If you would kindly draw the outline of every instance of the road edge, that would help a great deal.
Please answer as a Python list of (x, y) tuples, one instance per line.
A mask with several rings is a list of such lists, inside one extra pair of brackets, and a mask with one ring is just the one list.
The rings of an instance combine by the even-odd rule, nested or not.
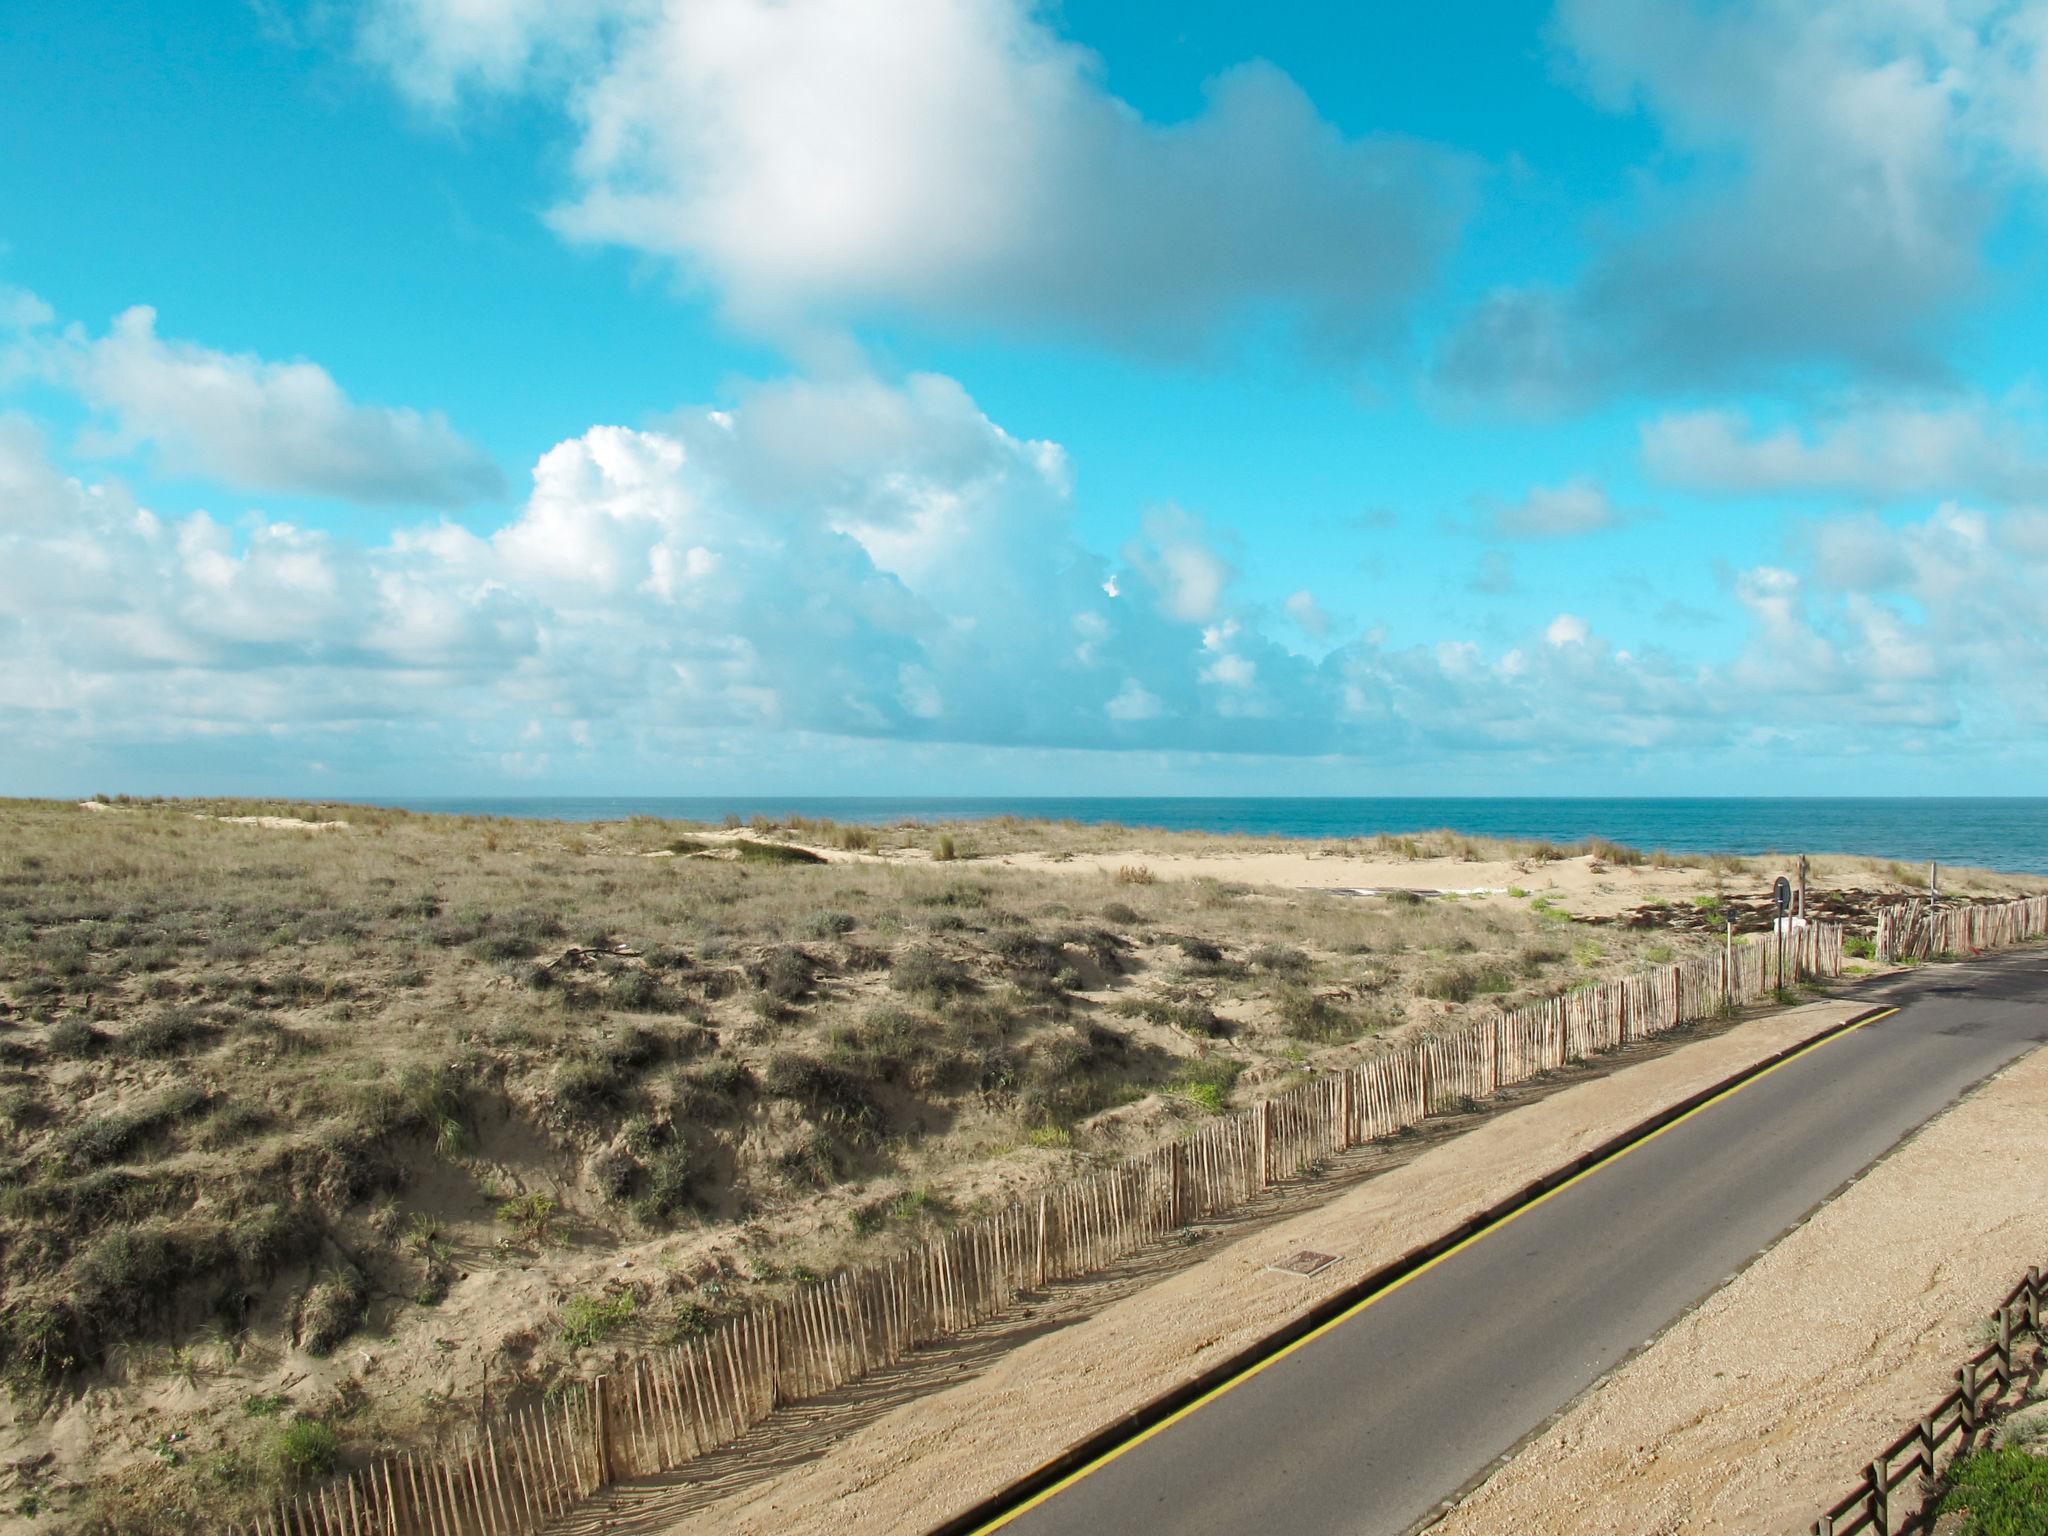
[(1282, 1325), (1144, 1404), (1121, 1415), (1015, 1481), (931, 1529), (927, 1536), (972, 1536), (999, 1527), (1066, 1482), (1238, 1378), (1247, 1375), (1367, 1300), (1396, 1286), (1464, 1244), (1712, 1102), (1802, 1054), (1896, 1010), (1896, 1005), (1880, 1004), (1828, 1026), (1666, 1106), (1306, 1309)]

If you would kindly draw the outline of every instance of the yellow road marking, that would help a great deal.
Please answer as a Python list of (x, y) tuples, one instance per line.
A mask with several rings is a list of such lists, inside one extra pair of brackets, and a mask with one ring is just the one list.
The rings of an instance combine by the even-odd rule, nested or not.
[(984, 1536), (1009, 1524), (1130, 1451), (1339, 1326), (1461, 1252), (1596, 1173), (1754, 1083), (1861, 1028), (1898, 1013), (1893, 1007), (1880, 1010), (1805, 1046), (1680, 1115), (1662, 1127), (1621, 1148), (1524, 1205), (1493, 1222), (1359, 1301), (1293, 1342), (1214, 1387), (1154, 1425), (1109, 1450), (1006, 1513), (975, 1529), (971, 1536)]

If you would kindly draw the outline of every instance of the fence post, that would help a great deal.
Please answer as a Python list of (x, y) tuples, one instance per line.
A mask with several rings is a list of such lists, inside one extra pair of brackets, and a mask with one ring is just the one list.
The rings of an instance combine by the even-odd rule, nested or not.
[(1348, 1067), (1341, 1070), (1339, 1115), (1341, 1124), (1339, 1143), (1340, 1150), (1350, 1148), (1353, 1144), (1353, 1134), (1355, 1103), (1354, 1068)]
[(1869, 1480), (1870, 1498), (1869, 1504), (1875, 1530), (1889, 1536), (1890, 1528), (1888, 1505), (1888, 1472), (1882, 1460), (1873, 1460), (1869, 1466), (1867, 1474)]
[(608, 1397), (605, 1376), (599, 1375), (593, 1383), (594, 1454), (598, 1487), (608, 1486), (613, 1480), (613, 1469)]
[(1045, 1286), (1047, 1278), (1047, 1240), (1048, 1196), (1042, 1191), (1038, 1200), (1035, 1252), (1035, 1284), (1040, 1290)]
[(1428, 1117), (1432, 1093), (1432, 1068), (1428, 1042), (1425, 1038), (1417, 1045), (1418, 1067), (1418, 1095), (1417, 1118), (1418, 1122)]
[(1269, 1188), (1273, 1182), (1271, 1171), (1273, 1104), (1271, 1099), (1260, 1100), (1258, 1136), (1258, 1168), (1260, 1189)]

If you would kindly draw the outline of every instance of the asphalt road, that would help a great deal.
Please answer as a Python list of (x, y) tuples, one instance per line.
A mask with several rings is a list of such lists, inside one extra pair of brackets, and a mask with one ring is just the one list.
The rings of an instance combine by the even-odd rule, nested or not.
[(1822, 1046), (1687, 1119), (1490, 1233), (1313, 1341), (1096, 1468), (1002, 1527), (1006, 1536), (1106, 1536), (1111, 1533), (1397, 1536), (1414, 1528), (1606, 1372), (1697, 1303), (1897, 1142), (1993, 1071), (2048, 1038), (2048, 955), (2034, 953), (1919, 972), (1866, 994), (1902, 1011)]

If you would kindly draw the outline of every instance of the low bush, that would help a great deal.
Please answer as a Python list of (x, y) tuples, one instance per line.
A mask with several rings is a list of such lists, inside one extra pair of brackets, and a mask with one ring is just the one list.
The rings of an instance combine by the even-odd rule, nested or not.
[(1980, 1451), (1958, 1459), (1949, 1470), (1938, 1511), (1944, 1516), (1957, 1515), (1963, 1519), (1956, 1536), (2037, 1536), (2048, 1527), (2048, 1460), (2016, 1447)]
[(96, 1055), (108, 1043), (108, 1035), (81, 1019), (69, 1016), (51, 1025), (45, 1037), (45, 1044), (52, 1054), (62, 1057), (78, 1059)]
[(538, 1193), (530, 1193), (501, 1202), (495, 1215), (500, 1222), (512, 1228), (519, 1241), (526, 1247), (537, 1250), (546, 1246), (551, 1239), (553, 1219), (559, 1208), (554, 1198)]
[(649, 971), (636, 968), (622, 971), (613, 976), (605, 992), (605, 1001), (612, 1007), (620, 1010), (655, 1013), (676, 1011), (677, 1001), (676, 995)]
[(860, 1130), (875, 1130), (883, 1123), (883, 1112), (865, 1083), (851, 1073), (810, 1056), (793, 1051), (779, 1053), (770, 1059), (762, 1078), (762, 1087), (771, 1095), (800, 1103), (815, 1114), (832, 1117)]
[(752, 863), (787, 865), (811, 865), (828, 863), (822, 856), (808, 849), (786, 844), (741, 839), (735, 843), (740, 861)]
[(975, 987), (974, 978), (959, 962), (930, 947), (917, 947), (906, 951), (894, 959), (891, 969), (890, 984), (895, 990), (932, 997), (942, 997), (969, 991)]
[(1356, 1040), (1371, 1027), (1332, 998), (1297, 987), (1285, 987), (1277, 993), (1274, 1000), (1282, 1030), (1292, 1038), (1315, 1044), (1338, 1044)]
[(677, 1119), (687, 1123), (715, 1122), (726, 1119), (737, 1113), (743, 1102), (758, 1086), (754, 1075), (743, 1063), (720, 1058), (680, 1073), (675, 1080), (673, 1113)]
[(815, 988), (816, 962), (803, 950), (794, 946), (782, 945), (766, 951), (754, 973), (754, 979), (764, 994), (780, 1003), (794, 1004), (809, 999)]
[(560, 1335), (564, 1344), (573, 1349), (592, 1348), (601, 1344), (633, 1319), (637, 1309), (633, 1296), (627, 1292), (610, 1298), (586, 1295), (572, 1297), (561, 1309)]
[(1307, 973), (1313, 966), (1310, 957), (1300, 949), (1290, 946), (1271, 944), (1263, 944), (1251, 949), (1247, 958), (1254, 967), (1273, 974), (1298, 977)]
[(298, 1343), (309, 1355), (324, 1356), (359, 1326), (366, 1315), (367, 1285), (362, 1274), (351, 1265), (343, 1264), (330, 1271), (308, 1290), (300, 1305), (298, 1320)]
[(145, 1057), (160, 1058), (176, 1056), (210, 1040), (219, 1031), (211, 1022), (190, 1008), (172, 1008), (146, 1018), (128, 1027), (117, 1039), (122, 1052)]
[(176, 1123), (197, 1114), (207, 1104), (208, 1094), (194, 1084), (169, 1090), (145, 1105), (123, 1111), (115, 1111), (92, 1115), (59, 1137), (56, 1150), (71, 1169), (83, 1171), (121, 1160), (144, 1143)]
[(1174, 1090), (1180, 1095), (1210, 1111), (1221, 1111), (1242, 1070), (1239, 1063), (1222, 1056), (1207, 1056), (1186, 1063), (1174, 1077)]
[(331, 1475), (336, 1465), (339, 1449), (338, 1437), (333, 1429), (317, 1419), (299, 1417), (281, 1425), (268, 1442), (268, 1458), (280, 1479), (288, 1485), (296, 1487), (317, 1482)]
[(555, 1069), (549, 1084), (551, 1102), (559, 1117), (573, 1120), (591, 1120), (623, 1106), (631, 1075), (630, 1070), (600, 1056), (578, 1056), (564, 1062)]

